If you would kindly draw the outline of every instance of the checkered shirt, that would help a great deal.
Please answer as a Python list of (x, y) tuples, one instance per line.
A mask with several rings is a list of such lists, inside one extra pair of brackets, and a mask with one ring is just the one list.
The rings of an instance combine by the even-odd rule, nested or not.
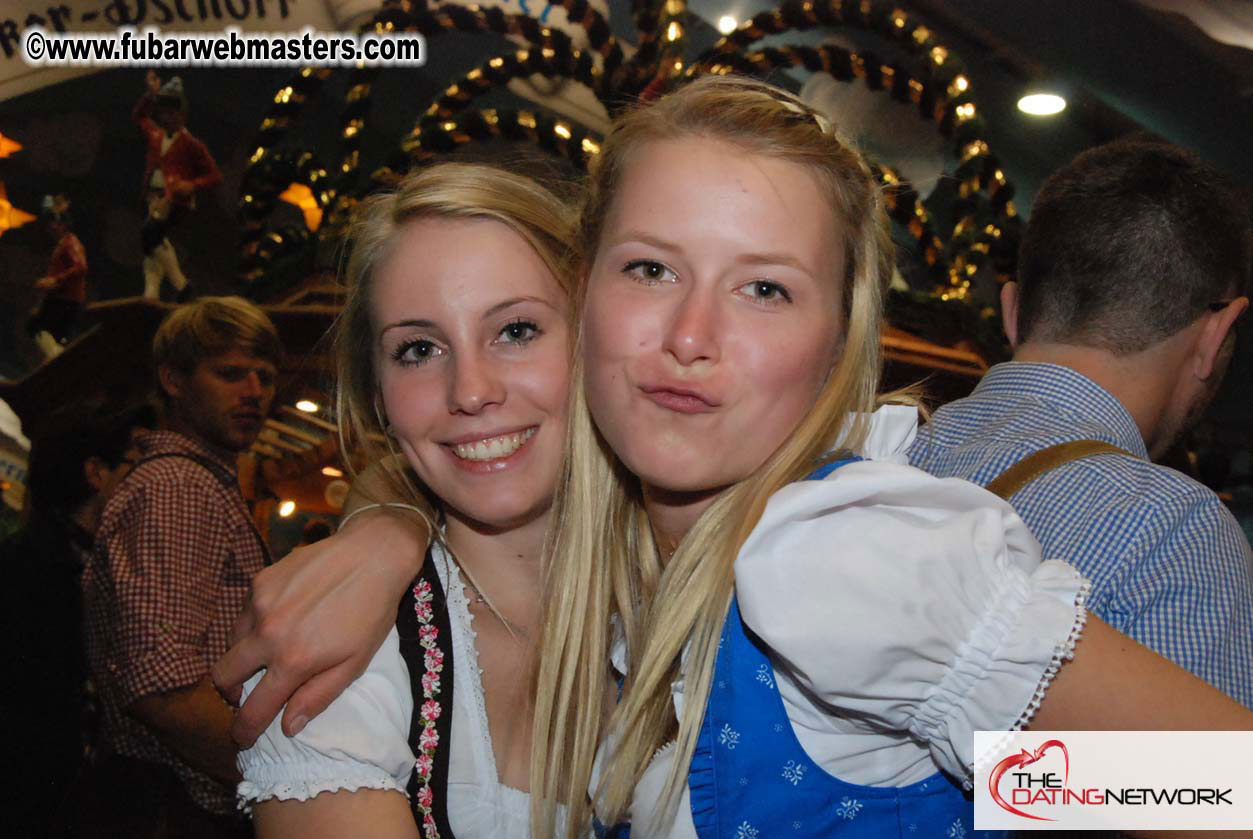
[(983, 485), (1031, 453), (1061, 442), (1084, 439), (1107, 441), (1138, 457), (1104, 453), (1072, 462), (1038, 477), (1010, 500), (1044, 548), (1044, 557), (1068, 560), (1093, 583), (1088, 608), (1116, 629), (1169, 658), (1246, 705), (1253, 708), (1253, 561), (1249, 545), (1236, 520), (1212, 491), (1182, 473), (1148, 461), (1145, 445), (1133, 418), (1113, 395), (1073, 369), (1049, 364), (1014, 362), (993, 366), (971, 395), (941, 407), (908, 450), (910, 463), (939, 477), (961, 477)]
[(103, 708), (103, 745), (116, 753), (173, 767), (199, 805), (217, 814), (234, 812), (234, 792), (182, 763), (146, 726), (128, 716), (124, 710), (141, 697), (196, 685), (208, 674), (211, 666), (228, 648), (229, 632), (246, 599), (252, 578), (269, 561), (237, 485), (234, 464), (188, 437), (172, 432), (155, 432), (140, 440), (141, 458), (172, 454), (191, 455), (213, 462), (214, 470), (183, 456), (166, 456), (139, 465), (127, 476), (105, 508), (92, 553), (83, 574), (87, 655)]

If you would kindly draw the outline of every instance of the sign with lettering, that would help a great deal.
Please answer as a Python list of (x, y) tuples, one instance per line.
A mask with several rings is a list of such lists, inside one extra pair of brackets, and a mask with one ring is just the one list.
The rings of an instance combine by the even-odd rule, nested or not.
[[(23, 57), (23, 41), (34, 29), (54, 36), (58, 33), (109, 35), (124, 27), (140, 32), (154, 27), (164, 33), (225, 34), (228, 27), (243, 33), (285, 33), (310, 28), (322, 32), (352, 32), (381, 7), (380, 0), (8, 0), (0, 6), (0, 101), (80, 75), (91, 73), (117, 63), (80, 63), (73, 66), (32, 66)], [(543, 0), (483, 0), (477, 4), (466, 0), (449, 0), (460, 6), (501, 7), (504, 11), (532, 16), (548, 26), (568, 33), (577, 47), (587, 46), (586, 30), (568, 20), (565, 10)], [(591, 6), (608, 16), (607, 0), (591, 0)]]

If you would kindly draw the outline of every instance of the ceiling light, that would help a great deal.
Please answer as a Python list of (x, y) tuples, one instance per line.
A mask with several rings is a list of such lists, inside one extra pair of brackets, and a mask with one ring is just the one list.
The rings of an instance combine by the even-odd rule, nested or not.
[(326, 466), (321, 469), (321, 474), (328, 477), (337, 478), (343, 477), (343, 472), (338, 468), (331, 466)]
[(310, 400), (300, 400), (295, 405), (296, 408), (301, 411), (307, 413), (317, 413), (320, 409), (318, 404)]
[(294, 512), (296, 508), (295, 502), (291, 500), (283, 500), (278, 507), (278, 516), (285, 518), (290, 517)]
[(717, 23), (717, 28), (723, 35), (727, 35), (734, 31), (738, 28), (738, 22), (735, 17), (728, 15), (721, 16)]
[(1049, 116), (1057, 114), (1064, 110), (1067, 104), (1065, 99), (1059, 95), (1048, 93), (1037, 93), (1024, 96), (1018, 101), (1018, 109), (1024, 113), (1035, 116)]

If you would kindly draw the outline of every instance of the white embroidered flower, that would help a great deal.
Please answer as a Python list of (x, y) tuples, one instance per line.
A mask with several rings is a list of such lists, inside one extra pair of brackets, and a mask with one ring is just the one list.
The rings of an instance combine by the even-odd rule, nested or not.
[(773, 677), (769, 665), (763, 663), (758, 666), (756, 673), (756, 681), (763, 684), (769, 688), (773, 688), (774, 684)]
[(718, 742), (732, 751), (738, 745), (741, 735), (725, 723), (718, 735)]
[(963, 839), (966, 835), (966, 830), (960, 819), (956, 819), (949, 828), (945, 836), (949, 839)]
[(773, 726), (773, 731), (776, 733), (781, 733), (783, 730), (783, 725), (780, 723), (775, 723)]
[(759, 835), (759, 831), (754, 827), (745, 821), (737, 827), (734, 839), (756, 839)]
[(782, 769), (782, 777), (796, 787), (803, 778), (806, 766), (798, 764), (794, 760), (789, 760)]
[(793, 830), (798, 830), (801, 828), (802, 824), (799, 820), (792, 822), (792, 826)]
[(841, 805), (836, 811), (837, 815), (846, 820), (852, 820), (857, 816), (862, 806), (860, 800), (851, 799), (846, 797), (841, 800)]

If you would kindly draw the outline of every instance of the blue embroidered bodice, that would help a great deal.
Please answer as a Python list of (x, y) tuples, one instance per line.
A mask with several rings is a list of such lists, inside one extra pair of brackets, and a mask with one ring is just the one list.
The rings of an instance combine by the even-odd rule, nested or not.
[(873, 787), (847, 783), (829, 774), (806, 754), (794, 732), (778, 689), (773, 666), (742, 624), (737, 603), (733, 601), (722, 637), (710, 697), (689, 774), (692, 816), (699, 839), (757, 839), (767, 837), (841, 837), (875, 839), (886, 837), (966, 837), (973, 829), (973, 806), (954, 783), (939, 773), (906, 787)]
[[(737, 601), (733, 599), (720, 642), (709, 700), (689, 773), (689, 788), (693, 821), (699, 839), (825, 839), (833, 836), (864, 839), (930, 837), (961, 839), (973, 833), (973, 805), (960, 788), (940, 772), (906, 787), (873, 787), (848, 783), (829, 774), (808, 756), (795, 734), (779, 691), (772, 663), (742, 622)], [(829, 464), (812, 473), (807, 479), (823, 479), (850, 459)], [(622, 839), (629, 835), (629, 826), (623, 825), (614, 830), (598, 829), (598, 835)]]

